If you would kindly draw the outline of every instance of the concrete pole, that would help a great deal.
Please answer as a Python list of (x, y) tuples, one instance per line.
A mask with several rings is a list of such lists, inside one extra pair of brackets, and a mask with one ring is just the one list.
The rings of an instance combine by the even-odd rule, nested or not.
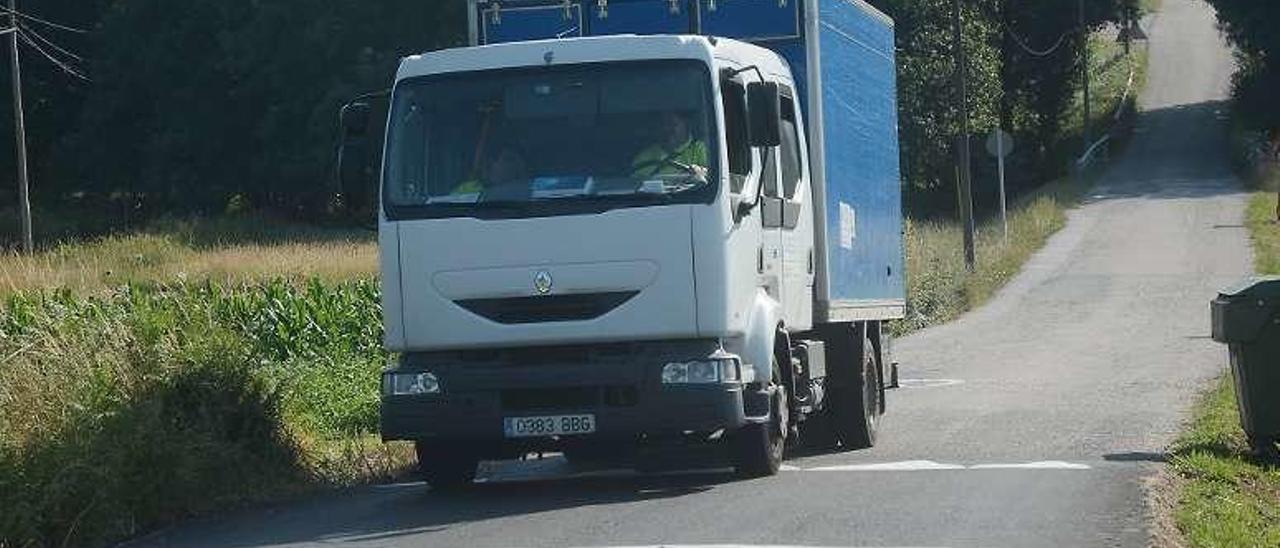
[(11, 49), (12, 86), (14, 103), (19, 189), (19, 207), (22, 225), (23, 251), (28, 254), (33, 252), (33, 241), (31, 215), (29, 196), (27, 156), (25, 137), (25, 128), (21, 82), (21, 73), (19, 57), (17, 28), (18, 21), (15, 0), (9, 0), (8, 5), (11, 31), (8, 33)]

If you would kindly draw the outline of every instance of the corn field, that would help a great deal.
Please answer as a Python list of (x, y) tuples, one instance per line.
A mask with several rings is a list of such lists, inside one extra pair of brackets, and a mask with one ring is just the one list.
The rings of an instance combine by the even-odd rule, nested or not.
[(326, 440), (353, 440), (376, 432), (379, 373), (384, 364), (378, 291), (376, 281), (290, 283), (280, 280), (247, 285), (128, 285), (102, 296), (85, 297), (62, 289), (11, 294), (0, 309), (0, 506), (0, 546), (96, 544), (131, 535), (160, 523), (234, 503), (267, 497), (353, 474), (328, 468), (346, 465), (326, 454)]

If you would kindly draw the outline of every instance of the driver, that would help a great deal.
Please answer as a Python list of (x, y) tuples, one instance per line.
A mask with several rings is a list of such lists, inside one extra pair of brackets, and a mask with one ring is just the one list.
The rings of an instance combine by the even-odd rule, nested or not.
[(702, 141), (693, 138), (688, 121), (683, 115), (673, 112), (667, 112), (662, 115), (662, 141), (647, 147), (640, 151), (632, 161), (633, 177), (643, 179), (660, 176), (687, 174), (705, 181), (707, 172), (708, 156), (706, 144)]
[(507, 145), (499, 147), (498, 152), (490, 158), (489, 162), (481, 167), (479, 177), (467, 180), (459, 184), (452, 190), (450, 194), (477, 194), (483, 192), (487, 186), (494, 186), (521, 181), (527, 177), (528, 168), (522, 154), (513, 146)]

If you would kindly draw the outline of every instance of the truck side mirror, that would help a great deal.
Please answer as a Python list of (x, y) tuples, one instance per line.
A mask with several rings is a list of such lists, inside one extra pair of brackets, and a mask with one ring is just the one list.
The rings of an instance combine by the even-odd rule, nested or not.
[(341, 110), (340, 115), (344, 133), (344, 136), (365, 136), (368, 131), (369, 120), (371, 111), (371, 107), (367, 102), (358, 101), (344, 105)]
[(369, 179), (369, 161), (368, 130), (371, 108), (369, 104), (364, 102), (352, 102), (343, 107), (340, 114), (342, 133), (338, 162), (339, 175), (342, 195), (348, 209), (355, 210), (362, 208), (366, 203), (371, 185)]
[(750, 145), (757, 147), (771, 147), (780, 145), (781, 141), (780, 118), (781, 93), (778, 84), (773, 82), (753, 82), (748, 85), (748, 107), (750, 122)]

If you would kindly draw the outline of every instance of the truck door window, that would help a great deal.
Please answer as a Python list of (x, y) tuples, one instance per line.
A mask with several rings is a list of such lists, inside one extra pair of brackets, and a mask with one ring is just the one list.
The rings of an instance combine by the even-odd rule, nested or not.
[(726, 131), (726, 139), (725, 144), (728, 157), (731, 193), (742, 193), (752, 166), (751, 150), (747, 132), (747, 120), (746, 89), (744, 85), (734, 80), (727, 79), (722, 81), (722, 101), (724, 112)]
[(762, 184), (764, 185), (763, 192), (765, 197), (780, 197), (778, 186), (778, 147), (769, 147), (761, 150), (764, 156), (764, 162), (763, 171), (761, 177)]
[(779, 182), (779, 161), (781, 146), (760, 148), (763, 159), (763, 171), (760, 178), (760, 183), (763, 187), (763, 198), (761, 208), (762, 227), (774, 229), (784, 227), (784, 201)]
[(783, 188), (787, 200), (796, 200), (796, 193), (803, 175), (802, 170), (798, 129), (795, 106), (792, 98), (784, 96), (782, 101), (780, 130), (782, 135), (780, 150)]

